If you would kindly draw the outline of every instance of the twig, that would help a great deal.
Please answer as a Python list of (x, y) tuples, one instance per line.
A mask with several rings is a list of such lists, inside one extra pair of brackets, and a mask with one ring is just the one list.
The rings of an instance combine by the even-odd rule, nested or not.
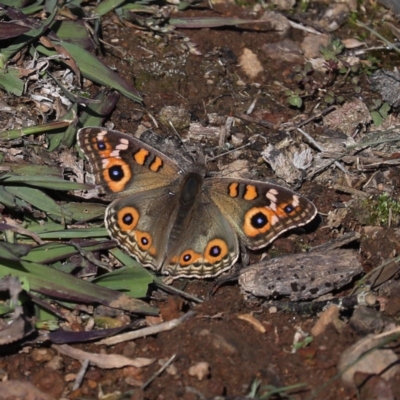
[(157, 371), (141, 386), (142, 391), (143, 390), (153, 382), (156, 377), (158, 377), (175, 359), (177, 355), (177, 354), (172, 355), (168, 361)]
[(371, 28), (367, 25), (359, 21), (356, 21), (356, 25), (368, 30), (371, 33), (380, 39), (386, 44), (388, 49), (390, 50), (392, 49), (399, 53), (400, 53), (400, 51), (396, 46), (396, 45), (392, 43), (383, 36), (378, 33), (378, 32)]
[(334, 184), (332, 187), (333, 189), (346, 193), (355, 195), (361, 197), (365, 198), (369, 195), (364, 192), (350, 187), (338, 184)]
[(153, 335), (162, 332), (171, 330), (175, 328), (181, 324), (181, 323), (195, 315), (195, 312), (188, 312), (180, 318), (158, 324), (158, 325), (151, 326), (138, 330), (117, 335), (100, 341), (95, 344), (100, 345), (114, 345), (121, 342), (133, 340), (142, 337)]
[(321, 111), (320, 113), (312, 115), (312, 116), (296, 124), (295, 127), (294, 127), (287, 129), (289, 131), (293, 129), (299, 128), (307, 124), (312, 121), (328, 114), (336, 109), (336, 107), (337, 106), (333, 105)]
[[(306, 137), (308, 141), (312, 144), (321, 152), (325, 151), (325, 149), (317, 142), (313, 139), (310, 135), (300, 128), (297, 128), (297, 129), (302, 135)], [(338, 161), (334, 161), (334, 163), (340, 170), (346, 174), (350, 174)]]
[(81, 386), (83, 380), (89, 365), (89, 359), (85, 359), (82, 363), (80, 370), (77, 375), (72, 389), (73, 391), (77, 389)]
[(248, 122), (250, 123), (254, 123), (261, 126), (271, 129), (275, 128), (273, 127), (275, 126), (271, 123), (267, 121), (262, 120), (257, 118), (251, 117), (249, 115), (243, 114), (237, 115), (239, 114), (235, 114), (235, 117)]

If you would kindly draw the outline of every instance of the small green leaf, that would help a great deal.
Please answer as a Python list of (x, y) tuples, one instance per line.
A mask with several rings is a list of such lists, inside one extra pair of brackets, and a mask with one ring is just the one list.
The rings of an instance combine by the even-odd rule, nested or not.
[(379, 110), (379, 112), (384, 119), (387, 118), (388, 114), (389, 113), (391, 109), (390, 105), (386, 102), (384, 103), (383, 103)]
[(9, 68), (7, 72), (0, 72), (0, 87), (1, 87), (9, 93), (13, 94), (17, 96), (21, 96), (23, 92), (24, 84), (22, 80), (18, 78), (19, 73), (18, 69), (14, 68)]
[(373, 122), (376, 127), (377, 125), (377, 127), (381, 125), (383, 121), (382, 117), (378, 111), (372, 111), (371, 113), (371, 117)]
[(288, 98), (288, 101), (290, 105), (295, 107), (297, 108), (301, 108), (302, 104), (302, 100), (300, 96), (297, 96), (293, 95)]

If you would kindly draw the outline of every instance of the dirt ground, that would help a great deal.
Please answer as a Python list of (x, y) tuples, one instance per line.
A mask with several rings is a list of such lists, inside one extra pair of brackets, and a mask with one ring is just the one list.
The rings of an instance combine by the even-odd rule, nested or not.
[[(342, 353), (366, 334), (355, 329), (349, 322), (354, 310), (342, 311), (338, 324), (330, 323), (308, 346), (292, 352), (296, 331), (310, 332), (319, 318), (319, 313), (288, 312), (274, 309), (271, 300), (245, 300), (237, 281), (223, 284), (210, 296), (215, 280), (187, 280), (184, 290), (205, 300), (197, 305), (172, 296), (150, 299), (155, 305), (164, 307), (164, 319), (170, 319), (168, 313), (178, 317), (193, 309), (195, 315), (173, 330), (127, 343), (101, 348), (104, 353), (119, 353), (128, 356), (156, 358), (156, 363), (144, 368), (129, 367), (107, 370), (89, 367), (81, 387), (71, 392), (71, 382), (82, 366), (79, 362), (58, 354), (52, 347), (11, 348), (0, 359), (0, 375), (7, 374), (9, 380), (29, 381), (43, 392), (57, 398), (81, 399), (112, 398), (187, 400), (222, 398), (240, 399), (248, 395), (255, 379), (278, 388), (303, 383), (304, 387), (290, 392), (291, 399), (357, 399), (357, 391), (345, 385), (337, 374), (337, 366)], [(298, 122), (320, 112), (316, 107), (319, 100), (312, 100), (301, 109), (288, 106), (285, 89), (295, 90), (295, 66), (305, 64), (271, 57), (264, 48), (266, 44), (283, 41), (282, 35), (260, 24), (232, 27), (177, 30), (167, 35), (158, 35), (119, 24), (110, 16), (104, 19), (104, 39), (126, 52), (122, 59), (118, 51), (108, 49), (102, 59), (128, 81), (133, 82), (143, 97), (145, 106), (141, 107), (122, 96), (110, 120), (117, 130), (134, 133), (140, 124), (165, 134), (173, 133), (171, 128), (161, 123), (158, 114), (164, 106), (182, 107), (190, 116), (190, 121), (210, 126), (209, 115), (213, 113), (223, 117), (243, 115), (256, 98), (255, 110), (250, 116), (273, 125), (272, 129), (237, 118), (230, 133), (245, 145), (251, 137), (252, 145), (211, 162), (208, 166), (213, 172), (237, 160), (247, 160), (248, 173), (254, 178), (277, 180), (270, 166), (261, 159), (260, 153), (268, 143), (279, 144), (287, 135), (281, 124)], [(295, 253), (327, 242), (351, 231), (362, 233), (361, 239), (349, 246), (358, 254), (365, 273), (399, 252), (400, 240), (398, 225), (387, 226), (361, 222), (354, 207), (337, 225), (326, 220), (329, 213), (335, 212), (352, 199), (352, 193), (336, 190), (334, 185), (347, 183), (344, 172), (333, 168), (321, 178), (303, 182), (298, 191), (316, 204), (320, 216), (306, 227), (288, 233), (261, 252), (249, 252), (251, 262), (259, 261), (261, 253), (280, 255)], [(230, 16), (252, 19), (259, 18), (264, 11), (252, 12), (252, 7), (225, 3), (216, 5), (214, 11), (207, 9), (184, 11), (176, 15), (185, 17)], [(400, 310), (399, 291), (392, 289), (380, 294), (381, 300), (372, 309), (396, 323)], [(360, 173), (354, 181), (356, 189), (362, 190), (359, 178), (366, 182), (377, 172), (387, 172), (386, 178), (393, 187), (392, 198), (399, 198), (399, 166), (389, 166)], [(239, 60), (246, 48), (255, 54), (263, 69), (253, 78), (245, 72)], [(303, 127), (318, 142), (328, 132), (319, 118)], [(329, 87), (349, 101), (356, 97), (352, 85), (342, 81)], [(158, 376), (143, 390), (139, 387), (160, 369), (161, 363), (175, 354), (176, 358), (169, 369)], [(230, 147), (218, 148), (218, 137), (202, 139), (207, 151), (215, 155), (224, 152)], [(394, 397), (360, 397), (365, 398), (400, 398), (400, 374), (396, 374), (384, 388), (390, 387)], [(318, 18), (324, 5), (315, 3), (302, 17), (304, 24)], [(354, 26), (346, 24), (330, 35), (344, 39), (355, 36)], [(286, 37), (299, 45), (307, 34), (299, 29), (290, 29)], [(209, 363), (205, 376), (191, 376), (191, 368), (201, 362)], [(366, 103), (372, 96), (367, 77), (361, 77), (362, 97)], [(354, 287), (354, 281), (333, 294), (336, 298), (348, 295)], [(239, 317), (250, 313), (266, 329), (262, 333), (255, 324)], [(386, 52), (377, 54), (389, 69), (391, 61)], [(177, 130), (183, 138), (194, 139), (185, 127)], [(88, 351), (100, 351), (96, 345), (76, 345)], [(187, 43), (195, 45), (199, 55), (189, 53)], [(58, 369), (48, 366), (56, 361), (61, 364)], [(356, 165), (346, 165), (356, 175)], [(182, 280), (173, 284), (182, 288)], [(153, 117), (159, 122), (155, 127)], [(126, 394), (119, 398), (117, 392)], [(320, 80), (328, 79), (326, 74)]]

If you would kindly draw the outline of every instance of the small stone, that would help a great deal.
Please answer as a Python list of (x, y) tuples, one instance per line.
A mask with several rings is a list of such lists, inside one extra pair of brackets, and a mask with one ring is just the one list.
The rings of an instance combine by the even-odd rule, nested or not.
[(200, 362), (195, 365), (191, 367), (190, 367), (188, 372), (190, 376), (196, 377), (199, 381), (203, 380), (205, 377), (209, 376), (210, 372), (210, 367), (208, 363), (203, 361), (204, 362)]
[(301, 45), (301, 48), (307, 60), (308, 59), (317, 58), (322, 56), (320, 49), (324, 46), (325, 48), (329, 43), (332, 38), (328, 35), (321, 35), (309, 34), (305, 36)]
[(256, 54), (251, 51), (250, 49), (244, 48), (239, 60), (241, 67), (247, 76), (251, 78), (252, 79), (254, 79), (264, 70)]
[(165, 126), (169, 127), (173, 126), (177, 131), (180, 131), (188, 128), (190, 124), (190, 113), (186, 109), (182, 107), (170, 106), (165, 106), (160, 110), (159, 115), (160, 122), (164, 124)]
[(45, 361), (49, 361), (54, 357), (53, 353), (50, 350), (46, 349), (34, 349), (32, 352), (32, 359), (35, 361), (40, 363)]
[(279, 42), (271, 43), (267, 43), (262, 46), (263, 51), (264, 51), (270, 59), (288, 62), (293, 63), (304, 63), (304, 58), (301, 50), (299, 46), (294, 42), (288, 39), (284, 39), (283, 41)]
[(45, 364), (45, 367), (55, 370), (59, 370), (63, 369), (64, 365), (64, 361), (63, 361), (62, 357), (58, 356), (54, 356), (52, 359)]

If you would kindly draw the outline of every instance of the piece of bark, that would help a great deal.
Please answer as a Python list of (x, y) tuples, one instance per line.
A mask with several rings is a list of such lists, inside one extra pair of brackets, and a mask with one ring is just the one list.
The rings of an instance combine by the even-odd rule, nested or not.
[(243, 291), (257, 297), (270, 298), (281, 296), (288, 296), (293, 301), (313, 299), (343, 287), (350, 282), (356, 276), (362, 273), (363, 269), (354, 250), (344, 249), (336, 249), (327, 251), (304, 253), (275, 258), (254, 264), (242, 270), (239, 279), (239, 283)]

